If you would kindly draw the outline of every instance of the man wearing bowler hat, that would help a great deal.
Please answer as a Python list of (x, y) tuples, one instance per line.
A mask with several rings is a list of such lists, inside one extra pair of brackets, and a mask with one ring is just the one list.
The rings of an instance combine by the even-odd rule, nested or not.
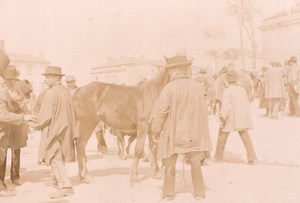
[(45, 144), (39, 147), (44, 147), (45, 154), (44, 156), (46, 165), (52, 167), (55, 179), (51, 183), (58, 186), (58, 190), (50, 194), (49, 196), (54, 199), (63, 197), (74, 193), (71, 183), (65, 168), (64, 163), (73, 159), (74, 157), (73, 135), (74, 113), (72, 103), (72, 97), (67, 87), (63, 86), (61, 80), (63, 75), (60, 67), (54, 66), (48, 66), (43, 74), (45, 77), (45, 81), (49, 88), (43, 98), (39, 112), (38, 112), (36, 129), (40, 129), (45, 139)]
[(165, 68), (169, 72), (170, 80), (168, 84), (163, 89), (157, 101), (153, 112), (151, 116), (151, 128), (156, 141), (158, 138), (158, 159), (161, 159), (165, 167), (165, 172), (162, 197), (169, 200), (175, 198), (175, 183), (176, 161), (179, 154), (184, 154), (191, 164), (191, 172), (194, 189), (194, 195), (195, 199), (201, 199), (205, 197), (205, 190), (203, 182), (202, 172), (200, 162), (209, 157), (209, 153), (212, 149), (210, 138), (208, 122), (207, 107), (204, 96), (204, 88), (198, 81), (191, 79), (188, 75), (188, 71), (192, 62), (187, 60), (186, 55), (178, 55), (171, 58), (166, 58), (167, 64)]

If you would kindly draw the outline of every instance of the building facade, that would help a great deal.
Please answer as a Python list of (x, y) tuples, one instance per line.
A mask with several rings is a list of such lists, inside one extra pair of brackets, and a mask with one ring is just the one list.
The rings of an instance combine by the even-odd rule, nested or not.
[(283, 11), (273, 16), (262, 21), (262, 26), (260, 27), (261, 31), (262, 39), (262, 48), (263, 60), (264, 64), (269, 64), (273, 59), (282, 63), (287, 60), (292, 56), (300, 57), (300, 42), (299, 38), (300, 34), (300, 5), (292, 8), (288, 11)]
[(129, 58), (125, 59), (110, 59), (104, 64), (91, 68), (91, 81), (98, 81), (115, 84), (122, 85), (134, 85), (138, 83), (143, 80), (147, 80), (151, 78), (159, 71), (162, 66), (160, 62), (146, 60), (144, 59), (136, 59)]

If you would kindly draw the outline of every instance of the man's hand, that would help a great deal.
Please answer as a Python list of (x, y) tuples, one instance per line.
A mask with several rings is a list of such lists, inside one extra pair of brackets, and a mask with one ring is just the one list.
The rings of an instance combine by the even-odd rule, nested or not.
[(160, 135), (158, 134), (153, 134), (153, 141), (156, 143), (158, 143)]
[(37, 117), (33, 115), (27, 114), (24, 115), (24, 120), (27, 122), (35, 122), (36, 124), (37, 120)]

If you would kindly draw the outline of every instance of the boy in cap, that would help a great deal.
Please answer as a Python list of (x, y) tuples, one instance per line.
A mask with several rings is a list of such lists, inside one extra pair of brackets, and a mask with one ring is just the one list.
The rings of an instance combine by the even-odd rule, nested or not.
[(252, 128), (252, 123), (250, 111), (250, 104), (248, 99), (247, 94), (244, 88), (237, 84), (237, 72), (231, 70), (226, 73), (226, 79), (229, 85), (224, 91), (223, 102), (220, 111), (220, 126), (219, 133), (216, 150), (214, 158), (218, 161), (223, 160), (223, 156), (226, 143), (230, 132), (234, 131), (238, 131), (241, 138), (247, 151), (247, 155), (249, 164), (255, 164), (256, 160), (256, 155), (249, 135), (248, 130)]
[(192, 63), (183, 55), (170, 58), (166, 58), (167, 62), (166, 68), (170, 76), (170, 81), (163, 89), (156, 103), (152, 117), (152, 124), (151, 129), (155, 138), (159, 138), (158, 145), (158, 159), (162, 159), (163, 164), (165, 167), (165, 172), (162, 197), (169, 200), (175, 198), (175, 181), (176, 163), (178, 154), (184, 154), (191, 164), (191, 172), (194, 189), (194, 195), (195, 199), (200, 199), (205, 198), (205, 189), (203, 183), (202, 171), (200, 162), (209, 157), (209, 153), (212, 149), (210, 138), (208, 122), (207, 107), (204, 96), (204, 89), (202, 85), (188, 76), (189, 67)]

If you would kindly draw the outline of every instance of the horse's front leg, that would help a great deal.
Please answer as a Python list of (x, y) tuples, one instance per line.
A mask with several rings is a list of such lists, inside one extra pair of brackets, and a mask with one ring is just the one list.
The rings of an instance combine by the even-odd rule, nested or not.
[(144, 149), (144, 145), (147, 134), (147, 131), (148, 127), (146, 122), (139, 122), (137, 125), (137, 139), (135, 148), (134, 153), (133, 163), (130, 174), (130, 182), (131, 186), (136, 186), (138, 182), (138, 167), (139, 161), (141, 158), (143, 154)]
[(92, 133), (94, 129), (92, 124), (87, 122), (81, 123), (80, 121), (79, 126), (79, 136), (76, 140), (77, 158), (78, 164), (79, 176), (80, 180), (82, 180), (87, 183), (90, 183), (92, 180), (91, 176), (88, 174), (87, 165), (86, 167), (87, 159), (85, 149), (87, 142), (91, 136)]

